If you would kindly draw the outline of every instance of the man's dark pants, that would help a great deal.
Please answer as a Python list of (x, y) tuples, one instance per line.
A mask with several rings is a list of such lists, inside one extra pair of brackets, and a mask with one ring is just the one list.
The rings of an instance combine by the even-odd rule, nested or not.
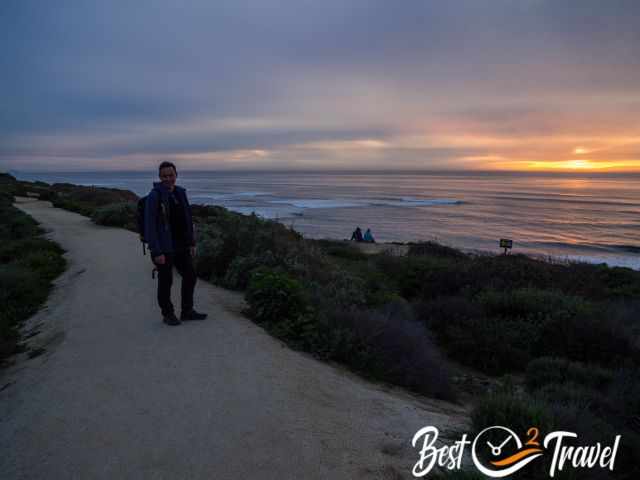
[(181, 295), (181, 312), (188, 312), (192, 310), (194, 290), (197, 278), (193, 264), (193, 260), (189, 250), (179, 250), (174, 253), (165, 254), (165, 263), (161, 265), (154, 262), (158, 272), (158, 286), (157, 295), (158, 303), (164, 316), (175, 312), (171, 299), (171, 290), (173, 279), (173, 266), (175, 266), (182, 278)]

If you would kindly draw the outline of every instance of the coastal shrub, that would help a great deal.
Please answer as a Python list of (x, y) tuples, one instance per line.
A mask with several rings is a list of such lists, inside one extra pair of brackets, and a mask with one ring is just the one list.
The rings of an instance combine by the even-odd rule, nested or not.
[(417, 257), (407, 257), (403, 259), (405, 263), (404, 270), (396, 280), (401, 295), (409, 300), (418, 298), (423, 299), (432, 299), (444, 295), (450, 296), (458, 294), (468, 285), (469, 281), (464, 263), (454, 259), (441, 257), (419, 256)]
[(50, 281), (63, 271), (66, 263), (62, 256), (63, 250), (55, 243), (41, 236), (44, 231), (35, 220), (17, 208), (13, 206), (13, 195), (23, 195), (36, 189), (26, 182), (18, 182), (9, 175), (0, 175), (0, 306), (0, 360), (21, 350), (20, 341), (19, 324), (37, 311), (46, 299), (50, 289)]
[(17, 264), (23, 266), (28, 270), (34, 272), (41, 278), (47, 281), (51, 281), (63, 272), (66, 266), (66, 261), (61, 255), (60, 249), (45, 249), (47, 250), (32, 251), (20, 258)]
[(614, 407), (617, 414), (620, 418), (620, 423), (630, 425), (640, 432), (640, 369), (633, 367), (631, 368), (622, 368), (617, 370), (614, 375), (606, 390), (606, 395)]
[(598, 300), (611, 300), (617, 298), (638, 298), (640, 294), (640, 272), (625, 267), (609, 267), (603, 264), (596, 265), (588, 263), (571, 263), (566, 269), (565, 274), (557, 277), (562, 283), (563, 290), (567, 292)]
[(52, 202), (52, 201), (56, 194), (48, 188), (42, 190), (39, 196), (39, 200)]
[(50, 196), (50, 200), (55, 207), (62, 208), (90, 217), (96, 209), (112, 204), (125, 203), (129, 202), (136, 204), (138, 200), (138, 196), (127, 190), (112, 188), (89, 186), (83, 186), (66, 183), (55, 183), (48, 188), (55, 194)]
[(94, 206), (88, 205), (75, 201), (72, 199), (60, 196), (58, 194), (51, 196), (50, 201), (54, 207), (74, 212), (90, 218), (95, 208)]
[(449, 375), (445, 363), (423, 325), (413, 319), (410, 307), (401, 301), (376, 309), (343, 308), (333, 304), (325, 304), (313, 309), (313, 315), (303, 315), (291, 323), (298, 324), (299, 332), (296, 339), (301, 341), (293, 344), (302, 344), (304, 349), (325, 360), (340, 362), (371, 379), (385, 381), (402, 386), (417, 392), (450, 400), (455, 398), (455, 394), (449, 382)]
[(206, 224), (199, 226), (198, 243), (198, 254), (195, 258), (195, 268), (199, 275), (205, 279), (218, 283), (225, 275), (230, 264), (235, 257), (230, 240), (220, 235), (216, 228)]
[(370, 255), (370, 261), (378, 271), (380, 271), (383, 275), (396, 283), (398, 280), (403, 278), (408, 260), (406, 257), (396, 256), (380, 253), (382, 254)]
[(330, 276), (321, 284), (316, 281), (316, 288), (310, 290), (313, 297), (313, 304), (320, 305), (324, 304), (329, 305), (335, 305), (336, 307), (345, 308), (352, 306), (363, 306), (367, 305), (367, 295), (365, 281), (360, 277), (349, 271), (336, 269), (328, 272)]
[(318, 325), (315, 316), (310, 312), (294, 316), (282, 318), (277, 323), (265, 324), (266, 328), (274, 335), (279, 338), (286, 341), (289, 346), (295, 349), (308, 351), (315, 353), (312, 347), (319, 336)]
[(607, 416), (612, 410), (612, 405), (603, 392), (597, 390), (587, 386), (568, 381), (565, 383), (550, 383), (543, 386), (533, 392), (536, 397), (560, 407), (571, 408), (592, 412), (601, 417)]
[(249, 283), (251, 273), (260, 266), (269, 267), (273, 267), (277, 266), (277, 262), (271, 251), (265, 251), (262, 255), (245, 257), (243, 256), (236, 256), (231, 262), (226, 272), (222, 283), (225, 287), (236, 290), (245, 290)]
[(359, 343), (367, 347), (367, 352), (371, 358), (365, 366), (368, 373), (376, 378), (391, 382), (423, 394), (450, 400), (454, 399), (454, 393), (449, 381), (450, 375), (445, 363), (425, 326), (415, 319), (410, 305), (403, 301), (396, 301), (375, 309), (362, 310), (354, 308), (335, 313), (334, 321), (351, 330)]
[(565, 295), (561, 292), (544, 290), (528, 287), (518, 289), (501, 291), (492, 289), (484, 290), (477, 295), (475, 299), (481, 306), (485, 315), (506, 318), (524, 318), (532, 320), (543, 320), (551, 315), (557, 318), (570, 318), (581, 312), (588, 311), (589, 307), (582, 298)]
[(40, 302), (43, 296), (43, 288), (44, 281), (35, 272), (31, 271), (23, 266), (14, 264), (5, 264), (0, 266), (0, 305), (7, 305), (12, 304), (22, 306), (31, 309), (35, 308)]
[(460, 250), (431, 241), (425, 241), (427, 242), (409, 243), (408, 256), (422, 256), (427, 255), (439, 257), (464, 258), (468, 256)]
[(567, 382), (585, 387), (599, 390), (604, 388), (612, 381), (614, 373), (610, 370), (605, 369), (594, 365), (589, 365), (579, 362), (574, 362), (564, 358), (552, 357), (543, 357), (531, 361), (527, 367), (525, 381), (530, 392), (550, 384), (562, 384)]
[(35, 220), (21, 211), (11, 205), (0, 208), (0, 214), (2, 217), (2, 222), (0, 222), (0, 238), (8, 240), (17, 240), (39, 235), (44, 231), (40, 228)]
[(349, 272), (362, 280), (361, 286), (364, 292), (364, 302), (367, 306), (372, 307), (382, 306), (394, 300), (402, 300), (397, 284), (377, 268), (376, 262), (374, 258), (368, 258), (365, 260), (346, 268)]
[(595, 364), (606, 367), (613, 367), (623, 365), (627, 362), (640, 363), (640, 351), (637, 344), (637, 336), (629, 327), (618, 321), (614, 321), (602, 316), (602, 311), (596, 311), (588, 314), (583, 314), (573, 317), (554, 317), (543, 325), (542, 338), (545, 340), (539, 343), (539, 350), (540, 356), (550, 356), (563, 357), (576, 361)]
[(304, 282), (316, 282), (323, 285), (332, 281), (335, 272), (341, 270), (328, 260), (323, 250), (312, 243), (302, 242), (295, 240), (289, 245), (288, 251), (280, 254), (280, 258), (276, 258), (276, 263), (280, 264), (288, 273)]
[(529, 362), (536, 354), (536, 346), (540, 337), (540, 325), (521, 319), (506, 319), (479, 317), (466, 322), (447, 326), (449, 342), (445, 347), (449, 353), (463, 363), (487, 373), (497, 375), (524, 370)]
[(479, 303), (463, 296), (449, 296), (427, 301), (416, 302), (412, 305), (417, 316), (435, 335), (438, 342), (449, 355), (464, 364), (490, 374), (501, 374), (523, 370), (531, 359), (537, 355), (537, 345), (540, 341), (543, 323), (520, 318), (486, 317)]
[(40, 304), (46, 299), (48, 292), (48, 285), (36, 273), (15, 264), (0, 265), (0, 304), (2, 308), (0, 312), (0, 358), (3, 358), (15, 352), (16, 347), (19, 336), (17, 329), (19, 323), (37, 311)]
[(490, 426), (498, 425), (505, 426), (513, 430), (522, 437), (531, 426), (538, 427), (542, 436), (556, 429), (557, 423), (548, 403), (538, 398), (529, 396), (523, 396), (513, 391), (499, 391), (483, 397), (475, 404), (471, 413), (471, 422), (476, 433)]
[[(239, 271), (249, 266), (250, 260), (236, 260), (237, 258), (260, 259), (269, 251), (270, 260), (267, 265), (279, 265), (289, 270), (288, 261), (293, 262), (298, 250), (297, 245), (301, 239), (300, 235), (275, 222), (264, 220), (254, 215), (247, 216), (226, 214), (215, 208), (210, 211), (204, 208), (195, 209), (206, 215), (197, 219), (197, 236), (199, 244), (200, 258), (196, 258), (198, 272), (205, 278), (224, 285), (231, 286), (237, 284), (239, 288), (246, 285), (245, 273)], [(229, 273), (233, 263), (233, 270)]]
[(446, 343), (453, 339), (448, 336), (449, 331), (449, 327), (456, 325), (462, 325), (483, 316), (481, 306), (470, 298), (463, 296), (441, 296), (437, 298), (428, 300), (417, 300), (412, 303), (417, 318), (425, 322), (429, 329), (435, 331), (442, 340)]
[(6, 239), (0, 236), (0, 263), (7, 263), (19, 260), (32, 252), (51, 251), (61, 255), (64, 251), (60, 246), (49, 240), (39, 236), (20, 239)]
[(322, 239), (324, 240), (310, 240), (309, 242), (321, 247), (327, 255), (343, 260), (354, 261), (366, 261), (369, 256), (352, 243), (343, 241)]
[(508, 255), (486, 256), (475, 256), (470, 263), (468, 271), (469, 271), (470, 282), (475, 288), (501, 290), (510, 290), (522, 288), (533, 287), (540, 289), (553, 289), (555, 276), (560, 272), (563, 267), (551, 264), (522, 255)]
[(130, 230), (137, 231), (137, 204), (132, 202), (128, 202), (124, 203), (119, 203), (111, 204), (96, 208), (93, 212), (91, 216), (92, 221), (99, 225), (119, 227), (125, 228)]
[(315, 356), (323, 360), (340, 362), (355, 370), (363, 371), (365, 366), (371, 363), (371, 355), (366, 346), (356, 338), (354, 332), (337, 320), (342, 310), (332, 310), (325, 305), (318, 309), (314, 308), (312, 312), (300, 317), (300, 321), (307, 322), (312, 319), (313, 327), (307, 329), (303, 337), (298, 337), (294, 344), (298, 344), (305, 350), (310, 352)]
[(252, 273), (245, 297), (248, 304), (247, 314), (257, 322), (277, 323), (283, 320), (294, 319), (306, 312), (307, 306), (302, 287), (299, 282), (284, 273), (266, 268), (261, 268)]

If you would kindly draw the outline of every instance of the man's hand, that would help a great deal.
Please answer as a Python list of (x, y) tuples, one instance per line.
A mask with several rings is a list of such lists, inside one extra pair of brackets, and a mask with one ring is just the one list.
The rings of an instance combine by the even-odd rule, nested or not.
[(197, 252), (196, 247), (197, 246), (191, 246), (190, 249), (190, 253), (192, 257), (195, 257)]
[(165, 264), (165, 256), (166, 255), (162, 254), (158, 256), (153, 258), (154, 263), (162, 265)]

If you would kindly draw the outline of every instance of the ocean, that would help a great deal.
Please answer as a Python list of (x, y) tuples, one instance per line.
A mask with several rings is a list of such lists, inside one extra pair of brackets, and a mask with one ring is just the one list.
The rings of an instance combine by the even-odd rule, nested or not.
[[(418, 173), (396, 172), (213, 172), (179, 171), (178, 184), (186, 187), (191, 203), (219, 205), (244, 214), (255, 213), (291, 226), (309, 238), (349, 239), (355, 227), (369, 228), (378, 242), (433, 240), (460, 249), (499, 252), (499, 238), (513, 239), (512, 252), (629, 267), (640, 270), (640, 175), (473, 173), (446, 172)], [(145, 172), (87, 172), (61, 173), (9, 172), (21, 180), (70, 183), (128, 189), (141, 196), (146, 195), (157, 178), (155, 171)]]

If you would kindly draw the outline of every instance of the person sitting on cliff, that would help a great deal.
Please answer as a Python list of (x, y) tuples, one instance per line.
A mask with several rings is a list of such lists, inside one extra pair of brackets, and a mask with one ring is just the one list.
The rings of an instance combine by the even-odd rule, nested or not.
[(363, 237), (362, 232), (359, 226), (358, 226), (354, 232), (353, 231), (351, 239), (352, 241), (354, 240), (357, 242), (361, 242), (363, 241)]
[(366, 242), (371, 243), (375, 243), (375, 240), (372, 234), (370, 229), (368, 228), (365, 233), (363, 237), (363, 241)]
[[(182, 320), (204, 320), (208, 314), (196, 312), (193, 307), (193, 295), (197, 278), (193, 263), (193, 258), (197, 252), (190, 206), (184, 188), (176, 185), (177, 171), (175, 165), (170, 162), (162, 162), (159, 166), (159, 177), (162, 182), (154, 182), (154, 186), (147, 198), (145, 209), (145, 237), (148, 243), (152, 260), (158, 271), (157, 299), (163, 316), (163, 321), (169, 325), (179, 325)], [(181, 311), (180, 320), (176, 317), (171, 299), (171, 291), (174, 264), (182, 278), (181, 295)]]

